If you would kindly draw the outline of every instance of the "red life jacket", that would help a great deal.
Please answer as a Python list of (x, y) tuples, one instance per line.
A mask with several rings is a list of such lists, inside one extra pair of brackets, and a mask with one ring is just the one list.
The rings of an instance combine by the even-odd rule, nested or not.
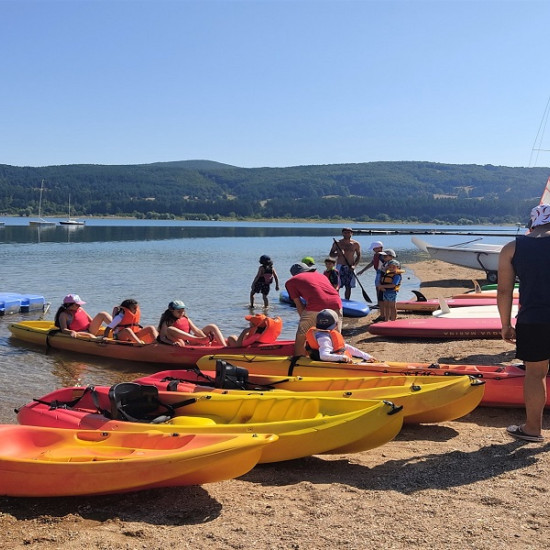
[(86, 312), (82, 308), (78, 308), (74, 313), (70, 321), (67, 326), (70, 330), (78, 332), (88, 330), (90, 325), (90, 321)]
[(180, 330), (189, 334), (190, 334), (190, 324), (188, 319), (186, 316), (182, 316), (182, 317), (175, 321), (171, 326), (172, 326)]

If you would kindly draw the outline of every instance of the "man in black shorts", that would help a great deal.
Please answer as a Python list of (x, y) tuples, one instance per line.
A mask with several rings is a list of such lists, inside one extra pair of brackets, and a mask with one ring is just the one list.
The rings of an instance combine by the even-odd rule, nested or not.
[[(502, 338), (506, 341), (516, 344), (516, 357), (523, 360), (525, 365), (524, 394), (526, 414), (526, 422), (522, 425), (512, 425), (507, 428), (508, 434), (517, 439), (536, 442), (545, 441), (542, 432), (543, 412), (547, 399), (546, 377), (548, 373), (550, 352), (550, 204), (540, 204), (531, 211), (531, 231), (526, 235), (520, 236), (503, 247), (499, 260), (497, 301), (502, 327)], [(512, 322), (511, 315), (516, 275), (519, 279), (520, 305), (514, 329)]]

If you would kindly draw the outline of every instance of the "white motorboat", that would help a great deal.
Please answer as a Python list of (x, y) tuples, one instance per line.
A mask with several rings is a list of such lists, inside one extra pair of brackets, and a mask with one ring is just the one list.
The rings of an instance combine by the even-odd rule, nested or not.
[(484, 271), (489, 282), (497, 282), (498, 276), (498, 263), (499, 255), (503, 245), (470, 242), (447, 246), (438, 246), (430, 244), (416, 237), (412, 237), (411, 240), (419, 249), (429, 253), (432, 258), (456, 265)]

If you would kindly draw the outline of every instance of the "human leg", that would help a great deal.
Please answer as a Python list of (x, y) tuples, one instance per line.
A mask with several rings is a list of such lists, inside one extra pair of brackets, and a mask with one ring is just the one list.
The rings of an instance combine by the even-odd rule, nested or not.
[(218, 326), (214, 324), (210, 324), (205, 326), (202, 330), (205, 334), (212, 337), (212, 342), (219, 345), (226, 346), (227, 345), (226, 340)]
[(88, 329), (89, 334), (97, 335), (101, 326), (103, 323), (108, 324), (113, 320), (110, 314), (106, 312), (100, 312), (93, 318)]
[(250, 299), (249, 297), (250, 303), (249, 301), (250, 305), (249, 307), (252, 308), (254, 307), (254, 298), (255, 294), (253, 290), (250, 293)]
[(124, 328), (116, 333), (116, 338), (121, 341), (128, 341), (134, 343), (142, 343), (141, 339), (139, 338), (137, 334), (129, 328)]
[(549, 361), (544, 359), (543, 361), (531, 362), (525, 361), (524, 395), (526, 416), (526, 421), (523, 427), (525, 433), (533, 435), (540, 435), (542, 428), (542, 423), (543, 413), (547, 398), (546, 377), (548, 373)]
[(157, 340), (158, 333), (157, 329), (153, 325), (148, 325), (139, 330), (137, 333), (135, 333), (138, 338), (145, 343), (151, 343)]
[(294, 353), (295, 356), (306, 356), (307, 352), (305, 347), (306, 341), (306, 334), (309, 329), (315, 325), (318, 312), (304, 310), (301, 315), (295, 338)]

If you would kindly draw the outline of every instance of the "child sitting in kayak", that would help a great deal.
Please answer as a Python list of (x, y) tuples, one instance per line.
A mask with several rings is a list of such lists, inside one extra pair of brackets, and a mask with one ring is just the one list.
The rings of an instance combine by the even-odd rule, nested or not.
[(100, 328), (103, 323), (107, 324), (112, 321), (111, 315), (106, 312), (101, 312), (92, 318), (82, 307), (86, 302), (82, 301), (78, 294), (69, 294), (64, 297), (63, 302), (56, 313), (54, 321), (55, 326), (59, 328), (62, 333), (68, 334), (72, 337), (95, 336), (98, 334)]
[(271, 318), (261, 314), (255, 315), (248, 315), (244, 318), (249, 321), (249, 327), (243, 330), (239, 336), (231, 335), (227, 338), (227, 345), (230, 347), (245, 347), (257, 342), (260, 343), (272, 343), (278, 338), (282, 330), (282, 319), (279, 317)]
[(222, 346), (227, 346), (225, 338), (216, 324), (208, 324), (200, 330), (187, 316), (185, 311), (186, 307), (183, 301), (176, 300), (169, 303), (168, 307), (162, 315), (159, 322), (158, 329), (158, 341), (168, 344), (183, 346), (190, 344), (195, 345), (205, 345), (214, 344)]
[(384, 317), (386, 321), (395, 321), (397, 317), (396, 300), (397, 302), (397, 294), (400, 288), (403, 272), (400, 268), (400, 264), (397, 260), (393, 259), (385, 263), (385, 272), (380, 279), (379, 287), (383, 292), (383, 301), (381, 304), (380, 315)]
[(254, 308), (254, 298), (255, 294), (261, 293), (263, 298), (264, 306), (266, 309), (269, 305), (268, 295), (270, 290), (270, 286), (273, 280), (275, 281), (275, 290), (279, 291), (279, 280), (272, 261), (270, 257), (266, 255), (262, 255), (259, 260), (260, 264), (261, 264), (251, 286), (250, 299), (250, 308)]
[(133, 299), (127, 299), (113, 309), (113, 319), (107, 326), (104, 332), (104, 337), (108, 338), (112, 331), (114, 338), (118, 340), (141, 344), (151, 343), (155, 341), (158, 334), (156, 328), (151, 325), (143, 327), (139, 324), (141, 315), (139, 305), (137, 301)]
[(337, 315), (333, 310), (325, 309), (317, 313), (316, 326), (309, 329), (306, 335), (306, 347), (310, 353), (310, 357), (314, 360), (351, 363), (354, 357), (360, 358), (367, 362), (378, 362), (375, 358), (369, 354), (358, 349), (346, 343), (341, 334), (337, 329), (338, 319)]

